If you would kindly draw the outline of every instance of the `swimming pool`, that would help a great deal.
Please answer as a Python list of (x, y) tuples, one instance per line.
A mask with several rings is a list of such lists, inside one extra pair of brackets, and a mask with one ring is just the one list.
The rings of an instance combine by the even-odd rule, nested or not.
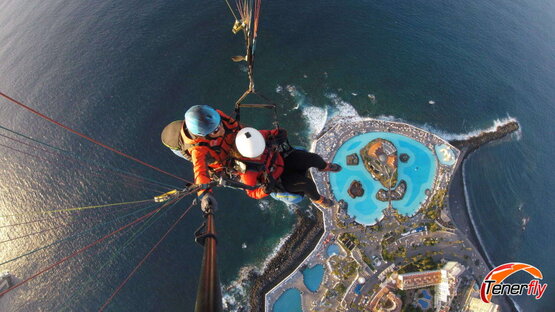
[(429, 305), (429, 302), (425, 300), (421, 299), (420, 300), (419, 298), (418, 303), (422, 308), (423, 309), (427, 309)]
[(276, 301), (273, 306), (272, 309), (273, 312), (302, 312), (301, 299), (301, 293), (297, 288), (292, 288), (285, 291)]
[[(384, 187), (377, 181), (373, 180), (372, 176), (365, 168), (360, 157), (359, 151), (369, 142), (377, 138), (383, 138), (393, 143), (397, 149), (397, 155), (406, 154), (410, 157), (405, 163), (398, 160), (398, 181), (405, 180), (407, 184), (407, 190), (402, 200), (392, 202), (393, 206), (402, 214), (411, 215), (418, 211), (420, 204), (426, 200), (426, 189), (431, 189), (436, 175), (437, 165), (437, 159), (434, 153), (423, 144), (403, 135), (381, 132), (371, 132), (356, 136), (346, 141), (338, 150), (333, 161), (340, 164), (343, 168), (340, 172), (330, 173), (330, 180), (331, 188), (337, 200), (345, 200), (348, 204), (348, 214), (353, 217), (361, 224), (372, 224), (382, 216), (382, 210), (388, 206), (387, 202), (379, 201), (375, 196), (378, 190)], [(348, 195), (347, 191), (354, 180), (360, 181), (364, 190), (364, 195), (353, 199)], [(346, 156), (357, 152), (360, 161), (357, 165), (351, 166), (346, 164)]]
[(331, 256), (340, 254), (340, 250), (339, 246), (335, 244), (331, 244), (326, 250), (326, 253), (328, 257), (332, 257)]
[(423, 290), (422, 293), (425, 299), (430, 300), (432, 298), (430, 294), (429, 294), (427, 290)]
[(302, 271), (304, 283), (305, 285), (310, 291), (315, 292), (317, 291), (322, 281), (324, 273), (324, 269), (323, 265), (319, 264), (317, 264), (311, 268), (307, 268)]
[(361, 293), (361, 290), (363, 286), (363, 284), (357, 284), (354, 289), (354, 292), (358, 295), (362, 294)]
[(456, 156), (454, 152), (450, 147), (445, 144), (443, 144), (435, 146), (435, 152), (439, 161), (441, 164), (451, 166), (455, 164), (456, 160)]

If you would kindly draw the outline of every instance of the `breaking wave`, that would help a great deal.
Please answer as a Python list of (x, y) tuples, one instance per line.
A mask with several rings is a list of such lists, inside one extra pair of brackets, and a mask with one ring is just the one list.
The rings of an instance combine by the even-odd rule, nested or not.
[(250, 287), (251, 277), (252, 274), (262, 274), (273, 257), (277, 255), (278, 252), (290, 236), (291, 236), (292, 232), (290, 232), (282, 237), (271, 253), (267, 256), (263, 262), (258, 265), (250, 265), (242, 267), (239, 272), (237, 278), (228, 285), (222, 285), (222, 291), (223, 307), (225, 311), (238, 312), (248, 311), (248, 295), (247, 291)]
[[(480, 245), (483, 247), (484, 245), (482, 238), (477, 230), (477, 229), (472, 211), (470, 204), (470, 200), (469, 193), (467, 188), (465, 168), (465, 162), (463, 162), (463, 167), (461, 168), (463, 183), (463, 187), (465, 200), (466, 204), (466, 208), (469, 214), (470, 220), (475, 233)], [(490, 266), (494, 267), (494, 264), (489, 254), (485, 249), (486, 248), (481, 248), (483, 249), (488, 262)]]
[(261, 211), (266, 211), (270, 209), (271, 207), (270, 201), (265, 199), (263, 199), (258, 201), (258, 206)]
[(360, 116), (354, 107), (349, 103), (345, 101), (338, 95), (334, 93), (326, 93), (325, 96), (329, 101), (325, 107), (321, 107), (309, 105), (305, 105), (301, 107), (304, 117), (309, 129), (308, 136), (311, 139), (323, 130), (328, 120), (337, 116), (354, 118), (359, 120)]
[[(477, 229), (471, 207), (469, 193), (467, 188), (466, 177), (465, 163), (464, 161), (461, 169), (463, 182), (463, 188), (466, 206), (472, 226), (474, 232), (484, 252), (488, 263), (492, 268), (495, 267), (494, 263), (491, 258), (485, 247), (483, 240), (480, 234)], [(518, 312), (522, 312), (522, 309), (515, 300), (511, 296), (507, 296), (514, 305)], [(521, 209), (519, 206), (519, 210)]]
[[(306, 93), (299, 87), (293, 85), (279, 86), (275, 88), (276, 93), (291, 97), (295, 104), (292, 110), (300, 110), (307, 126), (306, 138), (310, 141), (323, 130), (329, 119), (336, 117), (346, 117), (358, 119), (362, 118), (353, 105), (342, 99), (337, 93), (324, 93), (325, 98), (329, 101), (324, 107), (312, 105)], [(259, 264), (245, 266), (241, 268), (236, 279), (223, 287), (223, 295), (224, 307), (225, 311), (239, 312), (248, 310), (248, 295), (247, 291), (250, 287), (251, 278), (252, 274), (262, 274), (271, 260), (278, 252), (291, 234), (291, 232), (281, 238), (270, 254)], [(493, 125), (486, 129), (481, 129), (462, 134), (449, 133), (438, 129), (428, 124), (420, 125), (389, 115), (380, 115), (374, 118), (382, 120), (409, 123), (435, 134), (447, 140), (464, 140), (478, 135), (484, 132), (493, 131), (500, 125), (517, 120), (510, 116), (494, 120)], [(468, 192), (466, 185), (464, 165), (462, 169), (464, 194), (472, 225), (476, 229), (475, 222), (470, 208)], [(262, 200), (258, 205), (261, 210), (271, 209), (271, 202)], [(520, 129), (511, 135), (515, 140), (520, 140), (522, 136)], [(299, 208), (295, 205), (287, 205), (288, 210), (292, 211)], [(483, 246), (482, 238), (475, 229), (479, 242)], [(486, 251), (487, 262), (493, 263)], [(518, 310), (522, 311), (517, 303), (513, 301)]]
[(330, 117), (340, 116), (343, 117), (351, 117), (359, 119), (360, 116), (354, 107), (349, 103), (345, 101), (338, 95), (334, 93), (328, 93), (324, 96), (330, 100), (333, 105), (331, 107), (332, 113)]
[[(490, 132), (496, 130), (498, 126), (504, 125), (509, 122), (519, 122), (516, 118), (509, 116), (504, 118), (500, 118), (493, 120), (493, 125), (487, 128), (474, 130), (466, 133), (458, 134), (450, 133), (443, 130), (440, 130), (428, 124), (419, 124), (412, 122), (407, 121), (401, 118), (396, 117), (389, 115), (380, 115), (374, 118), (381, 120), (399, 122), (408, 123), (432, 133), (435, 134), (448, 141), (455, 140), (466, 140), (472, 137), (477, 136), (485, 132)], [(520, 126), (517, 132), (511, 133), (511, 137), (516, 140), (520, 140), (522, 137), (522, 129)]]

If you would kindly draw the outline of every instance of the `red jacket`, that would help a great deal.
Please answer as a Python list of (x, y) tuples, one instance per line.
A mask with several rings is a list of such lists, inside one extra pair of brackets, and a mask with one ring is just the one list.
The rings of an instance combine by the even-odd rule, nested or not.
[[(268, 181), (264, 181), (265, 175), (271, 175), (276, 180), (280, 177), (284, 169), (284, 160), (280, 153), (267, 146), (265, 151), (258, 159), (246, 158), (239, 158), (238, 160), (248, 165), (245, 172), (240, 172), (239, 175), (242, 183), (251, 186), (261, 185), (259, 187), (253, 190), (246, 190), (247, 195), (256, 199), (260, 199), (269, 195), (264, 192), (262, 185)], [(260, 130), (267, 142), (270, 135), (277, 135), (277, 129), (273, 130)]]

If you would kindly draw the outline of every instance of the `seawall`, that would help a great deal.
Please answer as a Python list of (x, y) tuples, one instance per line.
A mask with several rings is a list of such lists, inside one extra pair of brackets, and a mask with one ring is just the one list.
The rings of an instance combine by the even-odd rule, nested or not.
[[(461, 151), (456, 170), (452, 178), (449, 188), (449, 208), (455, 224), (457, 228), (464, 232), (477, 249), (489, 269), (493, 269), (494, 265), (487, 253), (479, 238), (478, 233), (473, 223), (469, 204), (466, 200), (463, 169), (464, 171), (464, 161), (469, 155), (480, 147), (486, 144), (503, 138), (519, 130), (520, 126), (518, 122), (514, 120), (511, 120), (499, 125), (494, 129), (480, 132), (479, 134), (463, 139), (451, 140), (450, 143)], [(514, 301), (504, 295), (503, 300), (497, 303), (501, 305), (501, 311), (518, 311)]]
[(265, 305), (265, 294), (279, 283), (297, 268), (300, 263), (306, 258), (315, 247), (324, 232), (323, 216), (319, 209), (313, 208), (314, 217), (310, 217), (303, 213), (296, 211), (297, 219), (292, 233), (276, 254), (268, 263), (263, 273), (260, 275), (253, 277), (252, 285), (249, 294), (249, 311), (258, 312), (263, 312)]
[(449, 143), (453, 145), (463, 153), (461, 156), (463, 158), (467, 156), (481, 146), (493, 141), (501, 139), (506, 136), (519, 130), (521, 125), (515, 120), (510, 120), (506, 122), (497, 126), (496, 128), (489, 131), (483, 131), (476, 135), (463, 139), (458, 139), (449, 141)]

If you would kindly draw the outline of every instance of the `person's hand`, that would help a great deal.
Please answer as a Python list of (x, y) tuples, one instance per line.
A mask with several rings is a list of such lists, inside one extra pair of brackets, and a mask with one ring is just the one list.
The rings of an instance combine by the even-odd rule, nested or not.
[(284, 128), (279, 128), (277, 132), (276, 137), (279, 140), (283, 140), (287, 139), (287, 130), (283, 129)]
[(217, 206), (217, 202), (214, 196), (210, 193), (205, 193), (201, 198), (201, 210), (205, 213), (216, 210)]
[(261, 187), (264, 193), (267, 194), (273, 193), (275, 190), (273, 185), (270, 185), (266, 184)]

